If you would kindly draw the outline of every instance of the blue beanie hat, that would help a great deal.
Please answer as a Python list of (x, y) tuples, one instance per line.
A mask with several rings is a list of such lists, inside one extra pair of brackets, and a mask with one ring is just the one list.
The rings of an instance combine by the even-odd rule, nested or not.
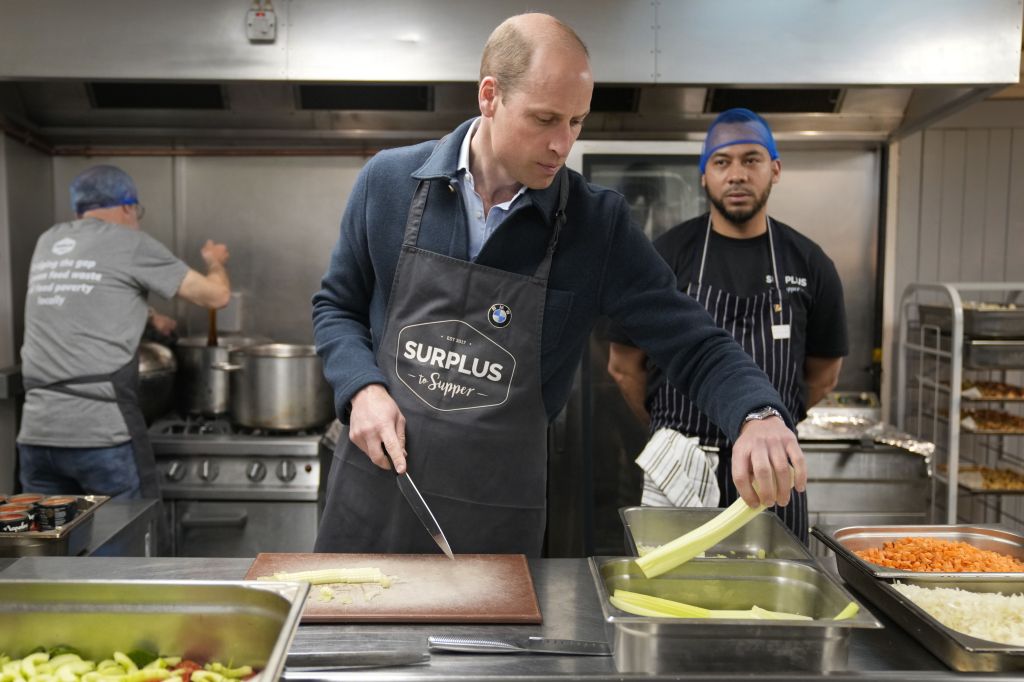
[(733, 108), (720, 113), (711, 124), (704, 141), (699, 164), (701, 175), (705, 172), (706, 163), (714, 152), (724, 147), (737, 144), (759, 144), (767, 149), (772, 160), (777, 160), (779, 156), (770, 127), (764, 119), (753, 111), (743, 108)]
[(111, 165), (98, 165), (85, 170), (74, 179), (70, 186), (70, 199), (72, 209), (76, 215), (81, 215), (90, 210), (115, 206), (138, 204), (138, 194), (137, 189), (131, 177), (118, 167)]

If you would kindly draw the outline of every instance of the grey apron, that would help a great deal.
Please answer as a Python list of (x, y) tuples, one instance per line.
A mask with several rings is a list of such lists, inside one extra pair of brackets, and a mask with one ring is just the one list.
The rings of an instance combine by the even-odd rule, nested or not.
[[(431, 185), (421, 181), (412, 200), (376, 363), (386, 375), (390, 393), (406, 419), (407, 467), (456, 553), (517, 553), (540, 556), (546, 517), (547, 417), (542, 398), (540, 347), (548, 277), (560, 230), (564, 224), (569, 182), (564, 169), (559, 176), (559, 202), (552, 237), (534, 275), (520, 275), (417, 248), (420, 225)], [(337, 448), (328, 481), (328, 493), (315, 548), (319, 552), (437, 553), (438, 549), (398, 491), (392, 472), (378, 468), (352, 441), (344, 440)]]
[[(732, 336), (765, 372), (791, 414), (799, 414), (801, 396), (798, 375), (802, 368), (798, 358), (793, 358), (789, 330), (793, 322), (793, 311), (780, 285), (770, 217), (767, 226), (774, 282), (774, 286), (755, 296), (741, 297), (703, 283), (704, 270), (712, 225), (709, 217), (697, 282), (688, 283), (686, 293), (703, 305), (718, 325)], [(682, 401), (680, 413), (684, 415), (680, 432), (699, 437), (703, 446), (718, 447), (719, 457), (717, 475), (721, 496), (720, 506), (728, 506), (739, 498), (731, 473), (732, 457), (732, 443), (716, 425), (682, 394), (674, 398)], [(773, 507), (774, 511), (804, 543), (808, 543), (808, 514), (806, 493), (794, 493), (786, 507)]]
[[(84, 376), (45, 384), (26, 377), (24, 381), (26, 392), (43, 389), (91, 400), (116, 403), (126, 424), (130, 436), (134, 458), (138, 471), (142, 498), (161, 499), (154, 454), (148, 436), (146, 424), (138, 400), (137, 392), (139, 376), (138, 372), (139, 356), (137, 351), (131, 360), (113, 373)], [(72, 387), (109, 381), (113, 386), (115, 395), (113, 398), (92, 394)]]

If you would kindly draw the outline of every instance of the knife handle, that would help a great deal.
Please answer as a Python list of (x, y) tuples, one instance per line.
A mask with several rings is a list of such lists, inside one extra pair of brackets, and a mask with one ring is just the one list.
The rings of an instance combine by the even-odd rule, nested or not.
[(396, 477), (399, 475), (392, 459), (382, 441), (381, 446), (383, 453), (387, 459), (391, 467), (391, 470), (395, 473)]
[(434, 652), (438, 650), (477, 653), (518, 653), (524, 651), (523, 648), (507, 640), (448, 636), (428, 636), (428, 649)]

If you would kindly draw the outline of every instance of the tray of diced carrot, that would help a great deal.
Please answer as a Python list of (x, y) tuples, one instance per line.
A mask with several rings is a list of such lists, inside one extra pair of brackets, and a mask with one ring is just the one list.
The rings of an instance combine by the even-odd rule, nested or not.
[(827, 531), (819, 530), (815, 535), (837, 554), (837, 561), (853, 564), (879, 578), (888, 578), (913, 575), (998, 576), (1021, 580), (1024, 590), (1024, 535), (997, 525), (964, 524), (959, 525), (856, 526)]

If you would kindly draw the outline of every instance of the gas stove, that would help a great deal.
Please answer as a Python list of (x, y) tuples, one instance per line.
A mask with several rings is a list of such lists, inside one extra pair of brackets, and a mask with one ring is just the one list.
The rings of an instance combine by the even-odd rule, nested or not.
[(320, 481), (319, 443), (326, 428), (295, 432), (282, 432), (238, 427), (226, 419), (182, 418), (173, 415), (156, 420), (148, 430), (160, 478), (161, 489), (173, 534), (174, 553), (179, 556), (254, 556), (257, 552), (278, 551), (311, 551), (317, 523), (316, 505)]

